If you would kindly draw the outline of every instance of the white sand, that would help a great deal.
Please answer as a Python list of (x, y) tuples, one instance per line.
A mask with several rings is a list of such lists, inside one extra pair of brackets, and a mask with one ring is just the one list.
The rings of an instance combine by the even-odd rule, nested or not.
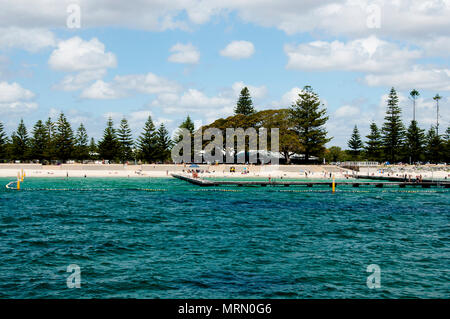
[[(402, 177), (406, 174), (412, 178), (421, 175), (423, 179), (450, 179), (450, 166), (435, 166), (431, 165), (418, 167), (414, 166), (398, 166), (362, 168), (360, 172), (356, 172), (331, 165), (286, 165), (272, 166), (234, 165), (224, 164), (222, 165), (201, 165), (197, 169), (205, 171), (198, 176), (201, 177), (246, 178), (292, 178), (329, 179), (333, 177), (337, 179), (342, 179), (349, 175), (357, 174), (365, 175)], [(0, 164), (0, 177), (8, 177), (15, 178), (23, 170), (27, 177), (84, 177), (163, 177), (171, 177), (170, 173), (184, 173), (188, 175), (189, 165), (145, 165), (97, 164), (65, 164), (57, 166), (43, 166), (39, 164)], [(235, 174), (230, 172), (232, 165), (236, 170)], [(248, 170), (248, 174), (241, 173)]]
[[(223, 177), (244, 178), (267, 177), (278, 178), (330, 178), (330, 172), (337, 178), (343, 177), (342, 171), (351, 175), (351, 170), (343, 170), (337, 167), (331, 166), (303, 165), (258, 166), (248, 165), (199, 165), (199, 168), (191, 168), (187, 165), (133, 165), (103, 164), (67, 164), (56, 166), (44, 166), (37, 164), (0, 164), (0, 177), (17, 177), (19, 173), (23, 170), (27, 177), (101, 177), (171, 177), (171, 173), (183, 173), (187, 174), (189, 170), (196, 169), (201, 170), (200, 177)], [(235, 167), (235, 173), (230, 172), (230, 167)], [(244, 171), (249, 173), (243, 174)]]

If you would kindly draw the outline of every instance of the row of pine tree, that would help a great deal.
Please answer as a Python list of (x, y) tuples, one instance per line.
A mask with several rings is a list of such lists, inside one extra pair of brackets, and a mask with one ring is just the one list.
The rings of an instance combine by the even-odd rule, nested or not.
[(172, 141), (166, 128), (163, 123), (156, 129), (151, 117), (147, 119), (143, 131), (136, 141), (133, 140), (132, 133), (126, 118), (122, 119), (118, 128), (114, 127), (113, 119), (109, 118), (101, 140), (96, 143), (93, 138), (89, 139), (87, 132), (83, 124), (74, 132), (65, 115), (61, 113), (55, 123), (50, 117), (46, 122), (40, 120), (36, 122), (30, 135), (22, 119), (19, 124), (17, 130), (12, 133), (10, 139), (5, 132), (3, 125), (0, 121), (0, 161), (19, 160), (23, 161), (36, 160), (43, 162), (75, 160), (81, 161), (101, 159), (107, 159), (111, 161), (124, 163), (136, 159), (149, 163), (158, 162), (167, 162), (170, 158), (170, 150), (172, 146)]
[[(324, 145), (330, 141), (324, 126), (327, 121), (326, 110), (321, 103), (319, 96), (307, 85), (283, 118), (274, 119), (277, 127), (284, 127), (280, 140), (281, 152), (286, 154), (303, 153), (307, 162), (311, 156), (324, 157), (329, 161), (356, 160), (366, 160), (382, 162), (389, 161), (393, 163), (426, 161), (435, 162), (449, 162), (449, 128), (443, 136), (439, 135), (437, 127), (432, 127), (426, 134), (414, 118), (407, 130), (402, 122), (397, 92), (392, 88), (389, 95), (385, 120), (381, 129), (373, 122), (370, 127), (371, 131), (364, 144), (356, 125), (348, 143), (349, 151), (342, 151), (338, 146), (325, 149)], [(0, 121), (0, 161), (17, 160), (61, 161), (65, 162), (70, 159), (81, 161), (101, 159), (124, 163), (133, 160), (139, 160), (147, 163), (170, 162), (171, 148), (183, 138), (179, 133), (172, 142), (163, 123), (156, 129), (151, 117), (147, 119), (141, 134), (134, 142), (128, 122), (125, 118), (121, 120), (119, 127), (115, 129), (113, 120), (109, 117), (101, 140), (96, 143), (93, 138), (89, 139), (85, 128), (82, 123), (75, 132), (62, 112), (55, 123), (49, 118), (46, 122), (38, 121), (34, 126), (30, 137), (22, 120), (16, 130), (8, 139)], [(236, 116), (227, 120), (238, 119), (238, 127), (251, 127), (259, 113), (255, 110), (248, 88), (242, 89), (234, 111)], [(189, 116), (179, 127), (194, 133), (194, 124)], [(415, 104), (419, 92), (412, 90), (411, 95)], [(234, 127), (237, 123), (228, 123)]]
[[(358, 129), (356, 125), (348, 142), (349, 152), (352, 160), (387, 161), (394, 163), (400, 162), (413, 163), (426, 161), (436, 163), (449, 161), (449, 144), (450, 128), (447, 129), (444, 135), (439, 135), (438, 126), (432, 126), (426, 133), (424, 129), (419, 127), (418, 123), (415, 119), (415, 103), (416, 99), (419, 94), (417, 90), (413, 90), (410, 94), (414, 103), (414, 117), (407, 129), (401, 119), (401, 109), (398, 104), (399, 100), (396, 90), (392, 88), (388, 97), (385, 121), (380, 130), (375, 122), (370, 124), (370, 133), (366, 137), (367, 140), (363, 143)], [(439, 96), (437, 95), (434, 100), (438, 100)]]

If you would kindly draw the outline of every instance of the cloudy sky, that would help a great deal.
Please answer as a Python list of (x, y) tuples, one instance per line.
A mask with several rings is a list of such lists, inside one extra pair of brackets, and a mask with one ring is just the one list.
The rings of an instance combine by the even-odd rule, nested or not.
[(92, 136), (99, 138), (109, 115), (118, 122), (123, 116), (128, 118), (136, 135), (140, 132), (146, 118), (151, 115), (157, 124), (163, 122), (173, 131), (188, 114), (199, 124), (206, 124), (217, 118), (231, 115), (240, 89), (248, 85), (257, 109), (286, 108), (295, 100), (300, 88), (309, 84), (321, 97), (330, 117), (327, 127), (333, 139), (329, 145), (345, 146), (353, 126), (357, 124), (365, 136), (371, 121), (382, 124), (388, 91), (393, 85), (399, 92), (404, 121), (409, 122), (413, 115), (408, 94), (415, 87), (421, 94), (417, 107), (417, 117), (422, 127), (428, 129), (436, 120), (436, 108), (432, 97), (438, 92), (441, 96), (441, 127), (448, 127), (450, 119), (449, 105), (450, 79), (450, 0), (397, 0), (393, 1), (335, 0), (230, 0), (226, 1), (212, 0), (96, 0), (0, 0), (0, 118), (10, 134), (22, 117), (30, 129), (36, 120), (56, 116), (61, 111), (65, 112), (75, 128), (83, 121)]

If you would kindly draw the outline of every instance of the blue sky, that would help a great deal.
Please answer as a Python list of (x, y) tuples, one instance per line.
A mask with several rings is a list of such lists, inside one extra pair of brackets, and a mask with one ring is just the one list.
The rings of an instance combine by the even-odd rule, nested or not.
[[(291, 104), (302, 87), (309, 84), (320, 96), (330, 117), (327, 128), (333, 139), (329, 144), (344, 147), (356, 123), (365, 136), (371, 120), (381, 125), (384, 115), (386, 95), (392, 86), (398, 88), (405, 124), (411, 120), (412, 112), (408, 92), (415, 87), (421, 93), (417, 107), (419, 124), (427, 130), (435, 121), (435, 104), (432, 98), (437, 92), (442, 96), (440, 122), (443, 128), (448, 127), (450, 118), (448, 93), (450, 89), (450, 1), (399, 1), (393, 4), (387, 1), (281, 1), (274, 3), (261, 0), (220, 2), (216, 1), (175, 0), (167, 2), (137, 0), (131, 1), (24, 1), (0, 0), (0, 118), (9, 133), (16, 128), (18, 121), (23, 118), (29, 129), (38, 119), (55, 118), (60, 111), (64, 111), (75, 128), (83, 121), (91, 136), (99, 139), (108, 116), (112, 116), (116, 123), (125, 115), (137, 136), (149, 114), (157, 124), (165, 123), (172, 132), (188, 114), (198, 123), (206, 124), (217, 118), (231, 115), (240, 89), (248, 85), (257, 109), (286, 108)], [(70, 4), (77, 4), (80, 11), (80, 28), (69, 28), (66, 19), (74, 13), (67, 10)]]

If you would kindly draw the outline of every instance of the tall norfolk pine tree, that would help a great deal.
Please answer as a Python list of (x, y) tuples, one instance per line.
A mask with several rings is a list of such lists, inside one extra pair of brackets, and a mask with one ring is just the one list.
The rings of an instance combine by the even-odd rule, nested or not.
[(370, 134), (366, 136), (367, 140), (365, 148), (366, 155), (368, 160), (375, 161), (381, 161), (382, 153), (382, 146), (381, 135), (377, 126), (373, 121), (370, 126)]
[(290, 111), (290, 117), (294, 125), (294, 129), (297, 133), (304, 150), (305, 156), (305, 160), (308, 161), (311, 155), (320, 155), (324, 149), (324, 145), (332, 139), (327, 137), (327, 132), (324, 127), (324, 124), (328, 121), (328, 116), (326, 116), (326, 109), (320, 109), (321, 103), (318, 95), (314, 92), (310, 86), (305, 86), (303, 90), (299, 95), (299, 98), (294, 105), (291, 106)]
[(417, 126), (417, 121), (412, 120), (410, 125), (406, 133), (406, 143), (405, 148), (407, 155), (412, 163), (414, 163), (423, 159), (424, 152), (425, 136), (424, 130)]
[(439, 163), (443, 158), (443, 142), (440, 137), (437, 133), (437, 130), (435, 126), (432, 126), (429, 130), (426, 135), (426, 150), (427, 158), (430, 162), (435, 163)]
[[(194, 124), (189, 115), (188, 115), (185, 121), (182, 122), (179, 127), (181, 129), (186, 129), (190, 132), (192, 139), (193, 137), (195, 128)], [(177, 136), (175, 139), (176, 144), (182, 140), (183, 140), (183, 136), (181, 133), (177, 132)]]
[(46, 128), (44, 124), (41, 120), (38, 120), (33, 129), (33, 136), (31, 140), (31, 158), (39, 160), (42, 164), (42, 162), (46, 157), (46, 149), (48, 142), (48, 136)]
[(16, 131), (12, 133), (11, 138), (11, 152), (14, 159), (20, 160), (24, 160), (28, 159), (30, 148), (30, 141), (27, 129), (22, 118)]
[(398, 104), (399, 100), (396, 92), (394, 88), (392, 88), (389, 94), (387, 102), (387, 109), (385, 118), (385, 122), (382, 128), (382, 137), (384, 153), (388, 160), (392, 162), (395, 162), (399, 160), (401, 155), (401, 151), (403, 144), (404, 131), (405, 131), (403, 124), (401, 120), (401, 110)]
[(157, 155), (157, 159), (161, 161), (162, 162), (164, 162), (170, 158), (170, 151), (172, 144), (172, 142), (169, 136), (169, 134), (164, 124), (162, 123), (159, 127), (156, 133), (156, 139)]
[(17, 160), (24, 160), (28, 159), (29, 151), (29, 139), (27, 130), (25, 125), (23, 121), (23, 119), (21, 119), (21, 120), (16, 131), (12, 133), (12, 143), (11, 147), (12, 157)]
[(117, 131), (117, 136), (119, 145), (120, 157), (120, 158), (123, 164), (124, 163), (129, 160), (133, 159), (133, 151), (132, 149), (133, 145), (133, 141), (131, 129), (129, 127), (128, 122), (124, 117), (121, 121), (119, 129)]
[[(187, 129), (189, 131), (191, 138), (191, 161), (195, 160), (194, 159), (194, 136), (195, 126), (189, 115), (188, 115), (186, 119), (179, 127), (179, 129)], [(176, 134), (175, 143), (176, 144), (183, 140), (183, 136), (180, 131), (181, 130), (178, 130)], [(183, 155), (183, 150), (181, 150), (179, 155)]]
[(142, 133), (137, 142), (138, 146), (139, 158), (149, 163), (155, 161), (157, 153), (156, 135), (155, 131), (155, 127), (153, 122), (151, 116), (149, 116), (145, 124), (143, 133)]
[(102, 140), (99, 141), (98, 148), (98, 152), (101, 159), (115, 161), (119, 156), (118, 148), (119, 146), (117, 137), (112, 118), (109, 117), (106, 128), (105, 128)]
[(89, 153), (88, 138), (87, 132), (82, 122), (77, 130), (75, 141), (75, 155), (76, 159), (81, 160), (81, 161), (89, 159), (90, 157)]
[(253, 104), (249, 91), (247, 87), (245, 87), (241, 90), (239, 99), (238, 99), (236, 107), (234, 111), (236, 115), (237, 114), (250, 115), (255, 113), (255, 108), (254, 110)]
[(363, 146), (359, 131), (356, 125), (355, 124), (352, 135), (349, 141), (348, 142), (348, 147), (350, 148), (352, 156), (355, 158), (353, 159), (357, 159), (360, 153)]
[(54, 140), (55, 142), (55, 149), (57, 158), (65, 162), (69, 159), (73, 157), (74, 153), (74, 136), (73, 131), (63, 112), (61, 113), (58, 119), (56, 127), (56, 131)]
[(4, 127), (2, 122), (0, 122), (0, 160), (3, 160), (7, 158), (8, 156), (7, 152), (8, 138), (4, 130)]

